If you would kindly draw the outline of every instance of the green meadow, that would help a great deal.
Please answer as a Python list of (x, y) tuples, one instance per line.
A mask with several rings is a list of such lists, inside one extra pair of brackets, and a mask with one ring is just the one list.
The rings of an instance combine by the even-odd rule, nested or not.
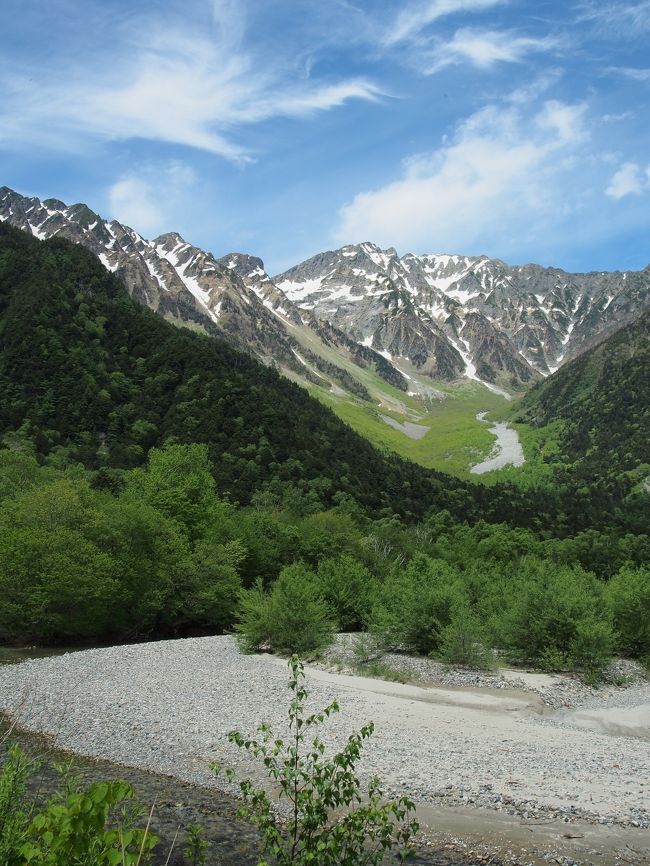
[[(501, 408), (504, 399), (477, 384), (465, 383), (454, 387), (432, 383), (445, 396), (441, 399), (430, 399), (426, 408), (418, 398), (408, 396), (382, 382), (382, 395), (376, 403), (370, 404), (314, 386), (310, 387), (310, 393), (331, 408), (339, 417), (381, 449), (390, 450), (427, 468), (433, 468), (462, 477), (468, 477), (470, 467), (485, 458), (490, 452), (495, 441), (488, 425), (477, 420), (477, 413)], [(387, 416), (402, 424), (406, 421), (426, 427), (428, 431), (422, 439), (415, 439), (392, 427), (380, 415)], [(376, 389), (370, 392), (376, 397)], [(404, 408), (400, 411), (400, 401)]]

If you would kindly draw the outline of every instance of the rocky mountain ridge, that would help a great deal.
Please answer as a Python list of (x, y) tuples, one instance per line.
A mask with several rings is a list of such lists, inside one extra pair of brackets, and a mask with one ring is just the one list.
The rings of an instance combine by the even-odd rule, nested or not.
[(275, 287), (264, 270), (261, 260), (249, 255), (234, 253), (219, 259), (187, 242), (175, 231), (148, 241), (135, 230), (116, 221), (104, 220), (84, 204), (68, 205), (56, 199), (27, 198), (3, 186), (0, 190), (0, 220), (5, 220), (41, 239), (59, 236), (83, 245), (97, 255), (107, 269), (119, 275), (134, 298), (171, 321), (226, 338), (238, 348), (251, 353), (264, 362), (275, 365), (287, 374), (328, 387), (339, 387), (364, 399), (370, 399), (367, 390), (348, 372), (331, 361), (303, 347), (291, 330), (298, 327), (330, 334), (327, 343), (336, 343), (344, 359), (363, 367), (370, 362), (379, 367), (379, 375), (394, 381), (402, 377), (380, 355), (358, 346), (344, 334), (317, 321), (311, 313), (302, 311)]
[(272, 279), (259, 258), (239, 252), (216, 258), (171, 232), (150, 240), (115, 220), (106, 221), (83, 204), (68, 206), (55, 199), (27, 198), (5, 187), (0, 188), (0, 217), (40, 238), (61, 236), (90, 248), (108, 269), (119, 274), (132, 296), (170, 320), (220, 336), (293, 377), (367, 400), (372, 398), (359, 372), (368, 368), (398, 390), (427, 395), (427, 381), (475, 380), (500, 393), (523, 390), (619, 328), (636, 319), (650, 304), (650, 267), (638, 272), (575, 274), (536, 265), (510, 266), (494, 258), (446, 255), (402, 255), (367, 242), (319, 254)]
[(650, 304), (650, 266), (641, 272), (573, 274), (532, 264), (514, 267), (494, 258), (451, 255), (399, 256), (393, 248), (384, 250), (368, 242), (317, 255), (274, 278), (278, 287), (301, 308), (348, 330), (357, 341), (408, 359), (433, 375), (478, 377), (488, 383), (509, 382), (511, 387), (527, 386), (557, 370), (559, 366), (634, 319)]

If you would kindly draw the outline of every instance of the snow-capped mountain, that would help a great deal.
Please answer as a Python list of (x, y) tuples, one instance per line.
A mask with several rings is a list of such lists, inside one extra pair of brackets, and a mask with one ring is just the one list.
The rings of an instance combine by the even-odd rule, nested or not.
[[(383, 357), (351, 340), (331, 326), (323, 325), (308, 312), (303, 312), (276, 288), (264, 270), (261, 260), (244, 254), (234, 253), (219, 259), (187, 242), (174, 231), (149, 241), (132, 229), (116, 221), (106, 221), (83, 204), (69, 206), (55, 199), (41, 200), (22, 196), (6, 187), (0, 189), (0, 220), (6, 220), (39, 238), (62, 237), (87, 247), (98, 256), (107, 269), (119, 275), (134, 298), (170, 320), (227, 338), (239, 348), (251, 352), (266, 363), (276, 364), (284, 373), (330, 388), (340, 387), (367, 400), (370, 396), (362, 384), (336, 361), (364, 368), (370, 363), (382, 378), (406, 390), (404, 378)], [(318, 349), (335, 346), (337, 358), (325, 357)], [(309, 348), (300, 338), (306, 331), (309, 336)]]
[(0, 217), (40, 238), (61, 236), (90, 248), (108, 269), (118, 274), (134, 297), (168, 319), (224, 337), (295, 378), (370, 400), (368, 370), (400, 390), (422, 396), (437, 396), (427, 381), (475, 379), (496, 391), (524, 389), (605, 336), (637, 318), (650, 304), (650, 267), (640, 272), (574, 274), (530, 264), (518, 268), (490, 258), (452, 255), (399, 256), (393, 248), (383, 250), (368, 242), (319, 254), (271, 280), (260, 258), (235, 252), (218, 259), (172, 232), (150, 240), (117, 221), (106, 221), (83, 204), (68, 206), (59, 200), (27, 198), (5, 187), (0, 188)]
[(640, 272), (572, 274), (536, 265), (510, 266), (496, 259), (452, 255), (398, 256), (394, 249), (383, 250), (368, 242), (320, 254), (274, 278), (277, 285), (296, 305), (349, 331), (354, 338), (380, 351), (407, 358), (418, 367), (447, 378), (459, 375), (523, 387), (548, 374), (598, 340), (636, 318), (650, 303), (650, 267)]
[(169, 319), (192, 325), (211, 333), (228, 333), (234, 341), (269, 359), (291, 353), (289, 347), (283, 345), (285, 330), (256, 293), (241, 280), (235, 272), (209, 254), (191, 245), (174, 232), (147, 241), (136, 231), (116, 221), (106, 221), (83, 204), (68, 206), (54, 199), (25, 198), (5, 187), (0, 190), (0, 217), (42, 239), (58, 236), (80, 243), (92, 250), (107, 268), (120, 276), (131, 294), (139, 301)]

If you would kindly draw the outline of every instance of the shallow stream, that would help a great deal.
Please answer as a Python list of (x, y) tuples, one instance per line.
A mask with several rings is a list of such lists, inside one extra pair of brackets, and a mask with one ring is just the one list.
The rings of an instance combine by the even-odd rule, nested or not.
[[(508, 465), (521, 466), (526, 461), (517, 431), (502, 422), (494, 422), (489, 431), (497, 438), (491, 453), (486, 459), (470, 468), (471, 474), (481, 474), (491, 471), (500, 469)], [(484, 416), (488, 413), (484, 411), (476, 415), (477, 420), (485, 423), (489, 423)]]

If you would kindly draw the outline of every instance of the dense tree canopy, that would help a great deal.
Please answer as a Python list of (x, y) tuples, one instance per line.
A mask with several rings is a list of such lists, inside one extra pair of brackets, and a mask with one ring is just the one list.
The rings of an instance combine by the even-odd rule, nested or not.
[[(547, 382), (522, 405), (529, 422), (558, 424), (552, 476), (547, 473), (538, 486), (500, 482), (490, 487), (462, 482), (379, 452), (298, 387), (218, 340), (178, 329), (137, 304), (89, 252), (59, 239), (42, 242), (0, 223), (0, 641), (82, 641), (215, 632), (238, 628), (250, 647), (269, 644), (285, 650), (321, 645), (334, 629), (369, 629), (381, 642), (456, 660), (489, 660), (488, 648), (495, 647), (512, 658), (552, 666), (599, 667), (614, 648), (643, 658), (650, 653), (648, 495), (637, 491), (647, 437), (648, 381), (639, 382), (648, 346), (643, 324), (614, 344), (612, 356), (593, 353), (578, 368), (578, 381)], [(622, 390), (626, 407), (621, 424), (615, 400)], [(597, 412), (589, 407), (592, 393), (606, 396)], [(612, 429), (615, 454), (607, 460), (607, 429)], [(569, 406), (563, 417), (553, 416), (552, 403)], [(641, 349), (629, 351), (630, 333)]]

